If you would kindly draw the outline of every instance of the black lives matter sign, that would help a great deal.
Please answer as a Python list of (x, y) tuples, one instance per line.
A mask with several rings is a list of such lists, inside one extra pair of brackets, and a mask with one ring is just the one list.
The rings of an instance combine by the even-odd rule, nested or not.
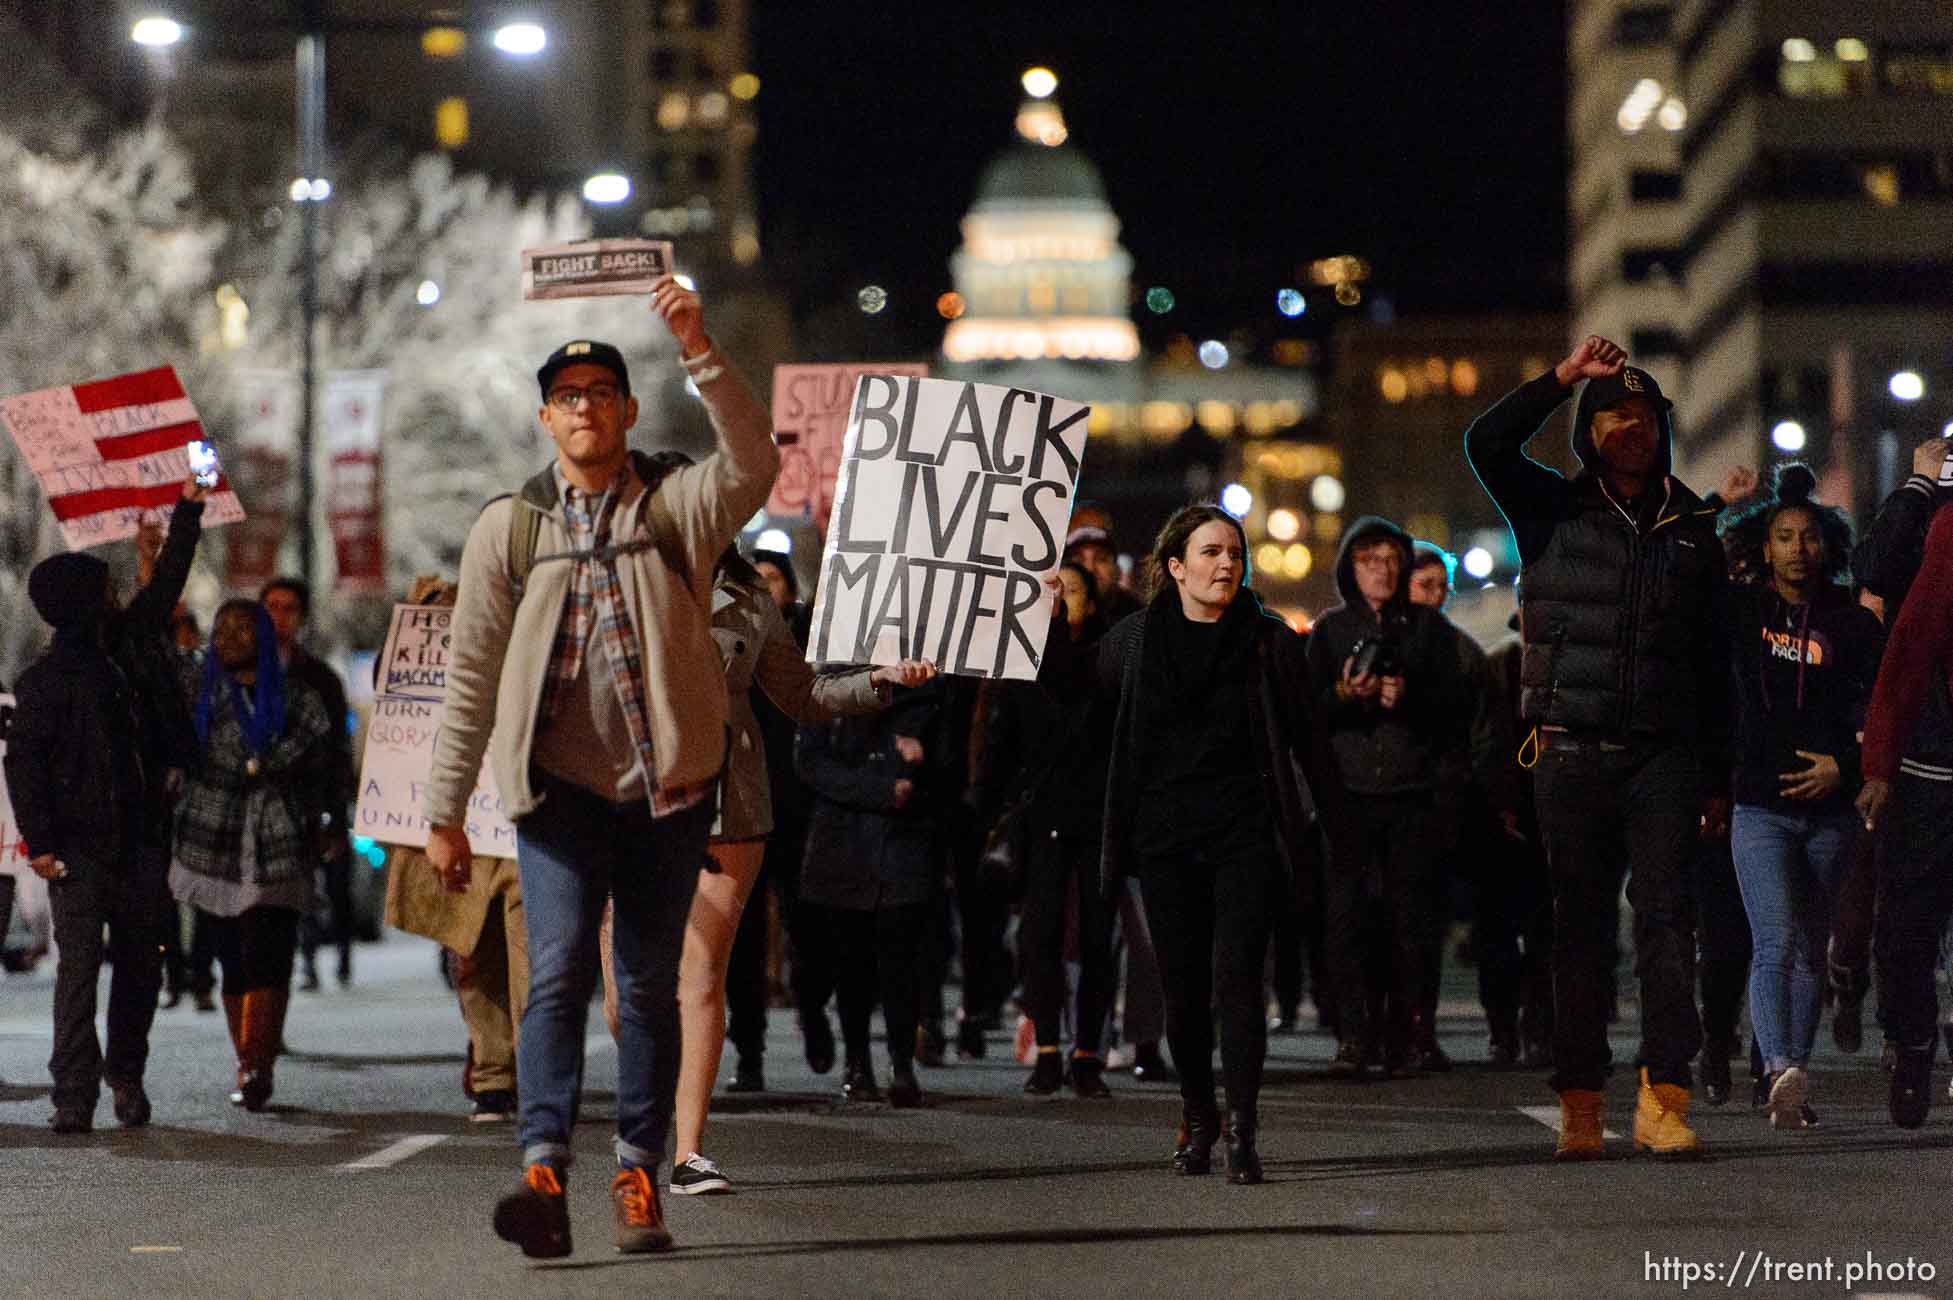
[(905, 658), (932, 659), (943, 672), (971, 676), (1034, 679), (1050, 623), (1050, 600), (1041, 579), (1058, 566), (1085, 448), (1088, 404), (1013, 387), (868, 373), (857, 380), (826, 540), (808, 658), (810, 662), (891, 664)]
[(522, 290), (524, 299), (539, 300), (648, 293), (656, 282), (673, 269), (673, 248), (669, 241), (619, 239), (589, 241), (528, 249), (522, 252)]

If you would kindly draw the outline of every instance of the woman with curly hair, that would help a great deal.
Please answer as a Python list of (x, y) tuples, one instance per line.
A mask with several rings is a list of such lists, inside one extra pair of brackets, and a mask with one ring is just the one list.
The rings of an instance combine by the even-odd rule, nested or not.
[(1851, 528), (1840, 510), (1811, 500), (1816, 478), (1807, 466), (1791, 462), (1778, 470), (1776, 492), (1724, 525), (1724, 539), (1733, 570), (1754, 575), (1731, 588), (1737, 718), (1731, 833), (1735, 868), (1754, 941), (1749, 980), (1751, 1015), (1765, 1068), (1770, 1121), (1781, 1131), (1811, 1128), (1808, 1068), (1820, 1012), (1825, 947), (1834, 901), (1856, 824), (1851, 805), (1860, 784), (1859, 733), (1883, 648), (1883, 629), (1875, 617), (1855, 602), (1845, 576)]

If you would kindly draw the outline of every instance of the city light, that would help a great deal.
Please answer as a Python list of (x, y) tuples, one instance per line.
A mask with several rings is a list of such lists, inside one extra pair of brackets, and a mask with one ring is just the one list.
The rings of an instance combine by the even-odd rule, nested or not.
[(1311, 553), (1306, 545), (1296, 541), (1284, 549), (1282, 569), (1285, 576), (1294, 579), (1305, 578), (1311, 570), (1313, 561)]
[(1271, 575), (1282, 571), (1284, 551), (1282, 547), (1273, 543), (1263, 543), (1255, 549), (1253, 559), (1255, 568)]
[(1220, 503), (1223, 509), (1238, 518), (1245, 516), (1253, 508), (1253, 495), (1246, 486), (1237, 482), (1226, 484), (1220, 494)]
[(871, 284), (860, 289), (857, 295), (857, 305), (864, 314), (874, 315), (881, 313), (888, 304), (888, 293), (881, 285)]
[(768, 528), (759, 533), (755, 543), (757, 549), (777, 552), (781, 554), (792, 554), (792, 537), (784, 530), (777, 528)]
[(945, 319), (953, 320), (962, 316), (966, 310), (966, 302), (960, 294), (953, 291), (940, 295), (935, 304), (939, 315)]
[(332, 192), (331, 182), (323, 178), (306, 179), (302, 177), (293, 179), (289, 191), (292, 202), (322, 202), (329, 198)]
[(1175, 297), (1169, 289), (1161, 286), (1153, 286), (1146, 291), (1145, 302), (1148, 309), (1157, 315), (1163, 315), (1172, 311), (1175, 305)]
[(1838, 59), (1844, 62), (1863, 62), (1869, 60), (1870, 52), (1866, 42), (1861, 39), (1853, 37), (1847, 37), (1836, 40), (1834, 50)]
[(438, 303), (441, 297), (441, 289), (438, 283), (431, 279), (424, 279), (419, 285), (416, 292), (416, 302), (423, 307), (430, 307)]
[(1282, 288), (1276, 295), (1277, 308), (1284, 316), (1293, 318), (1304, 314), (1307, 308), (1306, 297), (1294, 288)]
[(1806, 429), (1798, 422), (1793, 420), (1783, 420), (1774, 426), (1771, 433), (1772, 442), (1781, 451), (1794, 454), (1803, 450), (1807, 441)]
[(1656, 120), (1663, 129), (1672, 132), (1679, 132), (1686, 126), (1688, 118), (1686, 106), (1680, 98), (1671, 96), (1662, 103), (1656, 114)]
[(743, 72), (732, 77), (727, 89), (734, 98), (743, 101), (749, 101), (757, 97), (761, 87), (761, 79), (751, 72)]
[(1634, 134), (1639, 132), (1664, 102), (1664, 90), (1659, 82), (1650, 78), (1643, 78), (1636, 83), (1624, 100), (1617, 113), (1617, 125), (1624, 134)]
[(450, 26), (437, 26), (429, 28), (422, 33), (421, 40), (422, 53), (431, 59), (444, 60), (455, 58), (466, 52), (467, 36), (463, 29)]
[(495, 31), (493, 39), (495, 47), (505, 53), (518, 56), (530, 56), (540, 53), (547, 45), (547, 34), (544, 28), (534, 23), (519, 22), (505, 25)]
[(1462, 558), (1462, 566), (1471, 577), (1482, 580), (1488, 578), (1494, 567), (1494, 559), (1490, 552), (1482, 547), (1473, 547), (1466, 552)]
[(1058, 78), (1050, 69), (1040, 66), (1030, 68), (1023, 73), (1021, 83), (1026, 93), (1034, 99), (1046, 99), (1054, 93), (1058, 83)]
[(674, 282), (686, 290), (692, 292), (697, 292), (697, 284), (691, 276), (677, 272), (673, 277)]
[(1284, 508), (1273, 510), (1269, 515), (1266, 524), (1268, 534), (1277, 541), (1286, 542), (1294, 540), (1299, 534), (1302, 522), (1294, 511)]
[(1314, 479), (1310, 488), (1310, 499), (1316, 510), (1328, 514), (1336, 513), (1343, 508), (1346, 498), (1346, 490), (1340, 480), (1333, 475), (1323, 474)]
[(1225, 344), (1218, 340), (1210, 339), (1201, 343), (1198, 350), (1199, 361), (1207, 368), (1217, 370), (1225, 367), (1229, 360), (1229, 352)]
[(1796, 63), (1806, 63), (1814, 61), (1816, 55), (1815, 46), (1810, 40), (1800, 37), (1793, 37), (1785, 40), (1781, 47), (1782, 58), (1786, 61)]
[(131, 39), (137, 44), (152, 48), (165, 48), (176, 44), (183, 38), (184, 30), (180, 24), (166, 17), (151, 16), (138, 19), (131, 28)]
[(1942, 438), (1953, 438), (1953, 421), (1949, 421), (1942, 429)]
[(1891, 395), (1898, 400), (1909, 402), (1923, 398), (1925, 387), (1923, 379), (1916, 371), (1904, 370), (1895, 373), (1889, 378), (1888, 387)]

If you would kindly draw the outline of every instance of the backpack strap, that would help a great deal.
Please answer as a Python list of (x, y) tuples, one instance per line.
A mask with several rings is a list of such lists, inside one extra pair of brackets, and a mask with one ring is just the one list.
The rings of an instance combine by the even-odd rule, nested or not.
[(653, 548), (685, 585), (691, 586), (691, 567), (683, 545), (681, 532), (670, 503), (659, 490), (666, 471), (638, 452), (632, 452), (633, 465), (646, 488), (637, 505), (646, 539), (614, 544), (600, 553), (595, 551), (562, 551), (543, 556), (537, 554), (543, 517), (559, 500), (554, 468), (546, 468), (526, 482), (520, 492), (492, 498), (488, 505), (512, 496), (516, 498), (510, 513), (507, 555), (513, 598), (519, 605), (531, 574), (538, 561), (608, 558)]

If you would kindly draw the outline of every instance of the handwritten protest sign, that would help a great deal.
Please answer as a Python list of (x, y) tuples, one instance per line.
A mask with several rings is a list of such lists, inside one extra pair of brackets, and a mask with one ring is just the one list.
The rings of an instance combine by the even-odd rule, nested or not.
[(809, 661), (890, 664), (904, 658), (930, 658), (945, 673), (988, 677), (1035, 678), (1049, 625), (1050, 600), (1040, 578), (1057, 567), (1085, 447), (1088, 404), (1026, 390), (957, 381), (869, 374), (857, 382), (822, 564)]
[[(28, 872), (26, 847), (14, 817), (5, 782), (4, 770), (0, 768), (0, 875), (19, 875)], [(15, 708), (15, 698), (10, 694), (0, 694), (0, 760), (5, 758), (7, 738)]]
[(830, 516), (846, 430), (858, 379), (866, 373), (923, 377), (928, 371), (923, 363), (855, 364), (831, 365), (779, 365), (774, 370), (772, 410), (781, 465), (765, 510), (777, 520), (799, 517), (814, 523), (824, 532)]
[[(382, 843), (420, 848), (427, 844), (429, 823), (423, 811), (436, 738), (443, 719), (452, 609), (443, 607), (397, 605), (382, 652), (378, 688), (368, 724), (355, 817), (355, 832)], [(468, 805), (466, 829), (471, 847), (476, 854), (511, 858), (515, 853), (515, 834), (488, 766), (484, 765)]]
[(671, 242), (633, 239), (587, 241), (522, 250), (522, 289), (525, 300), (540, 300), (648, 293), (654, 284), (673, 269), (673, 248)]
[[(0, 418), (48, 499), (71, 551), (137, 535), (142, 516), (170, 509), (190, 472), (187, 444), (206, 437), (195, 410), (173, 369), (167, 366), (104, 380), (37, 391), (0, 399)], [(222, 479), (207, 500), (202, 520), (205, 528), (241, 521), (245, 511), (227, 479)]]

